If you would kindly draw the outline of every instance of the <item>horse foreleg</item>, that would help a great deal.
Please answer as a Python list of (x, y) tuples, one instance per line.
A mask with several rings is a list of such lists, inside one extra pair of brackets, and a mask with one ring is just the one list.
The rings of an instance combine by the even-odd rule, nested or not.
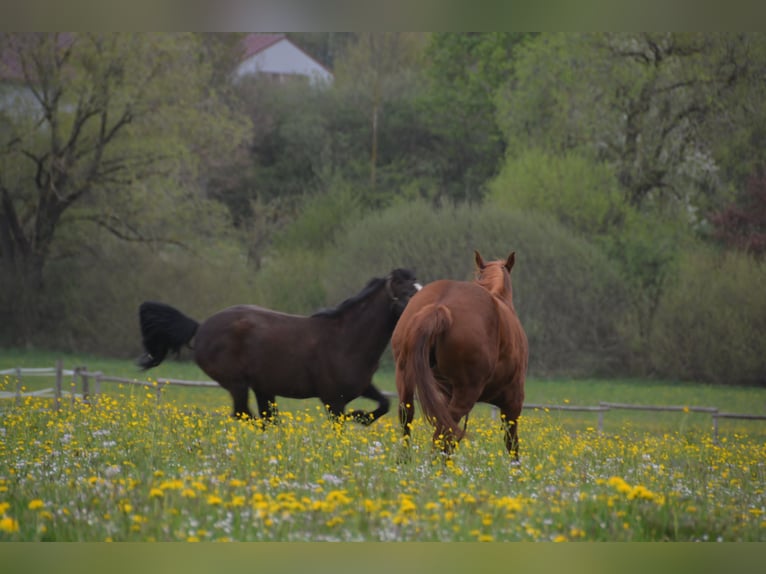
[(378, 402), (378, 406), (374, 411), (370, 412), (358, 410), (353, 410), (348, 413), (355, 421), (365, 425), (369, 425), (389, 411), (390, 405), (389, 399), (378, 390), (374, 385), (370, 384), (362, 393), (361, 396)]

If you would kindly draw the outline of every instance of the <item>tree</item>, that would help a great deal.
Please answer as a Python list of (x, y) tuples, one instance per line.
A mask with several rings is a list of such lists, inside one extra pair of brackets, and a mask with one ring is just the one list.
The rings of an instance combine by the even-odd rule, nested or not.
[(0, 273), (12, 279), (17, 292), (41, 293), (45, 267), (50, 257), (79, 249), (76, 244), (64, 245), (64, 230), (94, 224), (127, 241), (184, 245), (193, 220), (201, 231), (216, 218), (199, 218), (200, 212), (213, 213), (206, 204), (197, 171), (200, 162), (215, 163), (245, 136), (245, 122), (219, 103), (214, 86), (209, 83), (213, 69), (197, 34), (85, 34), (4, 34), (0, 40), (2, 74), (13, 81), (4, 98), (0, 118)]
[(754, 47), (758, 42), (753, 36), (725, 34), (645, 33), (637, 34), (616, 33), (612, 34), (570, 34), (542, 35), (525, 50), (517, 65), (515, 79), (508, 84), (499, 101), (500, 121), (512, 154), (532, 145), (557, 153), (576, 148), (613, 165), (624, 190), (626, 201), (639, 208), (671, 209), (688, 216), (705, 201), (704, 195), (715, 183), (717, 169), (707, 128), (723, 112), (733, 96), (744, 86), (747, 77), (756, 72)]
[(419, 64), (419, 56), (424, 35), (415, 33), (388, 32), (384, 33), (360, 33), (347, 48), (342, 57), (336, 61), (336, 87), (343, 93), (342, 97), (352, 105), (368, 114), (369, 136), (369, 197), (368, 202), (374, 206), (381, 202), (376, 189), (378, 175), (380, 130), (384, 111), (389, 102), (405, 97), (417, 84), (416, 74)]
[(288, 37), (323, 65), (330, 69), (334, 69), (336, 59), (341, 55), (350, 41), (355, 37), (355, 33), (351, 32), (294, 32), (286, 34)]
[(504, 137), (496, 122), (495, 92), (513, 78), (517, 51), (535, 34), (507, 32), (495, 33), (435, 33), (431, 35), (426, 51), (427, 67), (430, 83), (428, 94), (421, 103), (422, 112), (433, 135), (429, 157), (437, 165), (438, 195), (453, 200), (480, 200), (484, 194), (486, 182), (496, 173), (505, 151)]
[(746, 188), (739, 201), (730, 204), (720, 211), (711, 215), (711, 222), (714, 228), (713, 237), (728, 247), (743, 251), (760, 258), (766, 255), (766, 175), (762, 174), (751, 176)]

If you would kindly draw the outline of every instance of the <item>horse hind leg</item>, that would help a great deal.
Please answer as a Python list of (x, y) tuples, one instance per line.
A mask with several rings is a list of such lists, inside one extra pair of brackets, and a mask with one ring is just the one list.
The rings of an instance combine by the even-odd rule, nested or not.
[(389, 411), (390, 407), (390, 401), (384, 394), (371, 384), (362, 392), (361, 396), (378, 402), (378, 406), (375, 410), (370, 412), (358, 410), (349, 411), (348, 415), (356, 421), (365, 425), (369, 425)]
[(248, 404), (249, 396), (249, 387), (245, 384), (240, 383), (227, 387), (228, 390), (233, 400), (233, 408), (232, 417), (240, 419), (252, 419), (254, 418)]
[(509, 405), (500, 407), (500, 413), (504, 431), (504, 439), (506, 448), (514, 461), (519, 462), (519, 456), (518, 420), (521, 412), (521, 405), (516, 403), (512, 403)]
[[(434, 440), (435, 444), (440, 445), (445, 453), (449, 454), (453, 452), (457, 444), (463, 437), (467, 428), (468, 416), (481, 394), (481, 388), (477, 387), (458, 386), (452, 388), (452, 393), (449, 400), (448, 409), (452, 420), (436, 424), (434, 435)], [(464, 429), (460, 430), (460, 421), (465, 417), (463, 428)]]
[(278, 410), (275, 395), (268, 395), (254, 391), (255, 393), (258, 406), (259, 414), (264, 421), (271, 422), (278, 422)]

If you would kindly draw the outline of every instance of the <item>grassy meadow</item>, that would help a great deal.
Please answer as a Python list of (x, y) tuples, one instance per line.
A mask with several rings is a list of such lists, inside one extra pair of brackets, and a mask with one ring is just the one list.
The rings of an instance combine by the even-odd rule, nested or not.
[[(316, 400), (280, 402), (281, 422), (265, 427), (229, 418), (229, 395), (221, 389), (151, 388), (102, 382), (102, 395), (90, 403), (68, 399), (54, 412), (50, 399), (30, 398), (0, 401), (0, 540), (25, 541), (657, 541), (766, 541), (766, 425), (761, 421), (721, 421), (718, 442), (713, 441), (709, 414), (611, 411), (605, 414), (603, 433), (596, 430), (596, 414), (525, 410), (520, 422), (521, 464), (513, 464), (503, 447), (501, 428), (488, 407), (473, 411), (467, 437), (449, 460), (431, 448), (431, 428), (417, 415), (410, 449), (402, 445), (396, 417), (390, 413), (369, 427), (329, 421)], [(765, 414), (765, 390), (644, 381), (530, 381), (527, 388), (528, 403), (594, 405), (601, 401), (662, 405), (715, 406), (725, 411)], [(162, 378), (206, 379), (192, 364), (172, 361), (149, 373), (138, 373), (131, 362), (66, 356), (65, 368), (86, 364), (90, 370), (155, 382)], [(0, 350), (0, 368), (53, 366), (56, 355)], [(24, 378), (25, 390), (52, 386), (45, 378)], [(393, 390), (392, 373), (382, 372), (375, 378), (382, 389)], [(0, 379), (1, 391), (15, 390), (14, 376)]]

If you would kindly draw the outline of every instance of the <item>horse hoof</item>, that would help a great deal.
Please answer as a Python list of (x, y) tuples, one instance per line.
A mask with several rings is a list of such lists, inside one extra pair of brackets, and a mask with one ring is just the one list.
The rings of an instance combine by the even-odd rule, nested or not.
[(373, 414), (365, 411), (353, 410), (346, 415), (351, 418), (356, 422), (366, 426), (370, 425), (374, 420)]

